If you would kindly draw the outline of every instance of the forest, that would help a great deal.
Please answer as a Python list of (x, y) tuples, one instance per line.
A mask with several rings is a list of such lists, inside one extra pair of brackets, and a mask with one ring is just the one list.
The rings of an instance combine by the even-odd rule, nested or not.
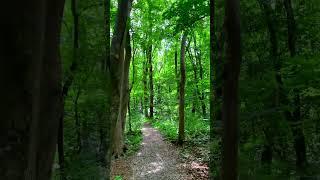
[(235, 180), (318, 180), (320, 176), (320, 0), (112, 0), (30, 0), (18, 2), (5, 0), (0, 7), (0, 114), (0, 180), (163, 180), (204, 180), (208, 179)]

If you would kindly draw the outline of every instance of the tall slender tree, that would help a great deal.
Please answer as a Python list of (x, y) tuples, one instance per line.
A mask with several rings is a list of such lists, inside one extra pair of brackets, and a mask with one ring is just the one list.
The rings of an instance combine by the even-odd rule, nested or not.
[(186, 75), (185, 58), (186, 46), (187, 36), (187, 32), (183, 32), (183, 34), (181, 40), (181, 44), (180, 63), (180, 72), (179, 99), (179, 129), (178, 140), (178, 144), (183, 144), (185, 136), (185, 91)]

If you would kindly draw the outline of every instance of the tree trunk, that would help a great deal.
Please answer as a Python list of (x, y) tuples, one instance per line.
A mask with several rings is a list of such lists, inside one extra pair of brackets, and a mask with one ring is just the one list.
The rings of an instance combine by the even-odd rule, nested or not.
[(143, 70), (144, 68), (143, 75), (143, 81), (144, 93), (143, 98), (144, 96), (144, 101), (143, 106), (146, 119), (148, 116), (148, 99), (147, 84), (147, 78), (148, 72), (147, 59), (143, 64)]
[[(194, 47), (195, 53), (195, 57), (197, 61), (197, 62), (199, 65), (199, 70), (200, 80), (203, 81), (203, 73), (204, 75), (203, 68), (201, 58), (201, 52), (198, 52), (196, 37), (195, 35), (194, 37), (194, 43), (195, 49)], [(199, 97), (199, 98), (201, 102), (202, 114), (205, 119), (206, 116), (206, 106), (204, 100), (205, 100), (205, 96), (203, 91), (202, 91), (200, 96)], [(199, 91), (198, 91), (199, 93), (201, 92)]]
[(77, 10), (77, 0), (72, 0), (71, 3), (71, 7), (73, 18), (74, 23), (73, 26), (73, 58), (72, 63), (70, 67), (70, 70), (65, 79), (65, 82), (62, 89), (63, 103), (63, 108), (62, 106), (63, 111), (60, 118), (58, 136), (58, 149), (59, 163), (61, 179), (65, 179), (64, 168), (65, 166), (64, 153), (64, 111), (65, 99), (73, 82), (75, 72), (78, 66), (78, 58), (77, 54), (79, 49), (79, 18)]
[[(293, 91), (294, 95), (294, 109), (293, 113), (290, 118), (292, 124), (291, 125), (292, 132), (294, 139), (294, 146), (296, 154), (296, 164), (299, 168), (303, 168), (306, 166), (307, 162), (306, 152), (305, 137), (303, 131), (303, 126), (302, 128), (303, 121), (301, 117), (301, 112), (300, 114), (301, 109), (300, 94), (299, 90), (296, 87)], [(287, 17), (288, 40), (288, 45), (291, 58), (296, 56), (296, 23), (294, 16), (291, 0), (284, 0), (284, 6), (286, 11)]]
[(199, 95), (199, 97), (201, 101), (201, 97), (200, 95), (198, 83), (199, 83), (198, 78), (196, 64), (196, 62), (195, 62), (190, 50), (190, 48), (188, 45), (187, 49), (188, 55), (189, 53), (189, 58), (192, 64), (194, 75), (194, 81), (195, 87), (193, 93), (193, 94), (192, 111), (191, 111), (194, 115), (196, 111), (196, 109), (197, 99)]
[[(179, 99), (179, 81), (178, 66), (178, 53), (176, 49), (175, 51), (175, 60), (174, 58), (175, 64), (175, 74), (177, 86), (177, 99)], [(170, 90), (168, 91), (171, 92)], [(168, 87), (170, 88), (170, 86)]]
[(149, 86), (150, 100), (149, 108), (150, 110), (149, 117), (152, 118), (153, 118), (154, 110), (154, 88), (153, 77), (153, 73), (152, 56), (152, 45), (150, 45), (147, 51), (147, 55), (149, 67), (149, 82), (150, 88)]
[(209, 171), (209, 179), (212, 180), (214, 179), (214, 168), (217, 168), (215, 167), (214, 156), (213, 151), (214, 151), (213, 147), (214, 133), (213, 129), (214, 127), (214, 96), (215, 89), (214, 82), (214, 35), (215, 31), (214, 30), (214, 26), (215, 20), (214, 22), (215, 14), (215, 2), (214, 0), (210, 0), (210, 48), (210, 95), (209, 99), (210, 107), (210, 152)]
[(105, 21), (105, 31), (106, 47), (105, 45), (106, 53), (106, 59), (104, 61), (104, 67), (106, 71), (109, 71), (110, 63), (110, 0), (105, 0), (104, 3), (105, 9), (104, 7)]
[(105, 47), (105, 57), (106, 55), (104, 62), (103, 62), (107, 78), (106, 79), (106, 89), (107, 95), (106, 104), (105, 121), (101, 123), (100, 130), (100, 153), (99, 153), (101, 158), (100, 161), (105, 167), (105, 180), (109, 180), (111, 176), (111, 170), (112, 138), (113, 127), (112, 124), (111, 111), (112, 101), (111, 103), (112, 95), (111, 78), (110, 71), (111, 73), (110, 39), (110, 0), (105, 0), (104, 3), (105, 9), (104, 7), (105, 21), (105, 40), (106, 38)]
[[(276, 32), (276, 28), (272, 14), (272, 11), (271, 2), (269, 1), (258, 0), (261, 8), (264, 12), (270, 38), (270, 58), (271, 58), (273, 62), (272, 63), (276, 75), (275, 78), (277, 83), (277, 87), (275, 87), (275, 92), (273, 102), (273, 106), (274, 108), (278, 108), (280, 104), (279, 105), (280, 97), (280, 91), (283, 83), (282, 82), (281, 74), (280, 72), (281, 68), (281, 64), (280, 60), (278, 56), (278, 41)], [(272, 129), (272, 124), (274, 124), (269, 121), (273, 121), (272, 119), (268, 121), (268, 125), (264, 129), (264, 133), (266, 137), (266, 141), (261, 155), (261, 162), (266, 165), (270, 166), (273, 156), (273, 150), (272, 144), (273, 146)]]
[(0, 147), (0, 179), (18, 180), (23, 179), (30, 180), (34, 179), (49, 180), (51, 176), (52, 165), (56, 147), (60, 114), (61, 112), (61, 65), (59, 55), (59, 47), (60, 25), (62, 17), (64, 3), (62, 0), (52, 1), (46, 1), (33, 0), (26, 2), (21, 2), (18, 7), (14, 1), (3, 2), (0, 8), (0, 16), (4, 18), (0, 23), (1, 27), (0, 38), (0, 82), (2, 86), (0, 96), (1, 98), (0, 109), (2, 117), (0, 123), (1, 142)]
[(80, 86), (77, 91), (77, 92), (74, 102), (74, 113), (75, 123), (76, 131), (77, 147), (77, 152), (80, 153), (81, 151), (82, 146), (81, 139), (81, 125), (79, 117), (78, 104), (78, 102), (81, 92)]
[(178, 144), (182, 145), (184, 141), (185, 135), (184, 133), (185, 129), (185, 84), (186, 80), (185, 57), (186, 46), (187, 34), (185, 31), (182, 36), (181, 45), (180, 67), (180, 86), (179, 93), (180, 91), (179, 102), (179, 127)]
[(123, 141), (121, 137), (122, 132), (115, 133), (117, 131), (121, 131), (122, 127), (121, 114), (122, 102), (121, 104), (122, 92), (122, 88), (124, 64), (125, 56), (124, 52), (126, 45), (126, 41), (128, 26), (127, 28), (129, 16), (131, 9), (131, 1), (124, 0), (120, 0), (118, 4), (118, 11), (116, 16), (116, 20), (114, 34), (112, 40), (111, 48), (110, 67), (111, 91), (111, 117), (113, 141), (113, 152), (116, 157), (122, 152), (122, 146), (115, 143), (122, 143)]
[(124, 138), (126, 117), (128, 104), (129, 96), (129, 70), (131, 57), (131, 53), (130, 36), (128, 27), (125, 28), (127, 28), (126, 32), (126, 36), (124, 40), (126, 44), (124, 50), (122, 67), (120, 67), (121, 74), (120, 83), (120, 100), (118, 120), (117, 119), (116, 128), (114, 133), (113, 146), (113, 153), (115, 157), (118, 157), (123, 154), (124, 148)]
[(222, 161), (221, 180), (238, 180), (238, 144), (239, 122), (238, 89), (238, 82), (240, 70), (241, 54), (240, 21), (240, 4), (239, 0), (226, 0), (225, 9), (227, 43), (226, 54), (226, 60), (224, 64), (223, 83), (223, 95), (222, 116), (222, 120), (224, 124), (223, 133), (223, 142)]

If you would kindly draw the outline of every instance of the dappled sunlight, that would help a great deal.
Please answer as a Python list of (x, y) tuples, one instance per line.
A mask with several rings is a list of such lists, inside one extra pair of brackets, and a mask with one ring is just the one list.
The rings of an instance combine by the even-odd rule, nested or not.
[(178, 167), (178, 154), (176, 149), (174, 149), (165, 142), (164, 142), (162, 137), (160, 133), (149, 125), (150, 124), (146, 124), (142, 130), (144, 136), (141, 148), (137, 154), (132, 161), (132, 165), (134, 177), (133, 179), (144, 179), (149, 180), (156, 179), (154, 180), (163, 179), (173, 179), (177, 180), (181, 179), (185, 179), (186, 175), (182, 173)]
[(142, 172), (141, 171), (141, 176), (144, 176), (150, 174), (157, 173), (164, 169), (164, 167), (163, 162), (153, 162), (147, 165), (149, 166), (146, 167), (146, 171)]

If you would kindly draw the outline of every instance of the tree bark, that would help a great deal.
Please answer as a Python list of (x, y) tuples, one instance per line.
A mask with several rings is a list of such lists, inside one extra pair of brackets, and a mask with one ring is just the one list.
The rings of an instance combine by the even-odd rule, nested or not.
[(241, 57), (241, 53), (240, 22), (240, 4), (239, 0), (226, 0), (225, 9), (227, 46), (226, 51), (226, 60), (224, 64), (223, 83), (223, 95), (222, 116), (222, 120), (224, 124), (223, 131), (223, 141), (222, 162), (221, 179), (226, 180), (238, 180), (238, 146), (239, 120), (238, 89)]
[(0, 110), (2, 117), (0, 123), (0, 134), (1, 139), (0, 148), (0, 179), (16, 180), (25, 179), (29, 180), (38, 179), (49, 180), (51, 177), (51, 170), (56, 147), (60, 114), (61, 112), (61, 65), (59, 55), (59, 41), (60, 27), (63, 11), (64, 2), (62, 0), (52, 1), (45, 1), (33, 0), (26, 2), (21, 2), (18, 7), (15, 2), (3, 2), (0, 8), (0, 14), (3, 18), (0, 23), (1, 27), (0, 34), (0, 82), (2, 86), (0, 95), (1, 99)]
[(99, 151), (100, 157), (100, 161), (103, 166), (105, 166), (105, 180), (109, 180), (111, 176), (111, 172), (112, 144), (112, 138), (113, 126), (111, 115), (111, 108), (112, 104), (111, 99), (112, 101), (111, 72), (110, 39), (110, 0), (105, 0), (104, 2), (105, 34), (105, 56), (106, 56), (103, 63), (101, 63), (105, 66), (103, 67), (106, 73), (107, 78), (106, 79), (106, 89), (107, 95), (106, 104), (105, 119), (100, 126), (100, 146)]
[[(114, 35), (112, 39), (111, 50), (111, 66), (110, 70), (111, 74), (111, 85), (112, 89), (111, 104), (111, 121), (113, 124), (114, 131), (113, 132), (113, 153), (116, 158), (123, 153), (124, 142), (123, 137), (124, 129), (124, 120), (127, 106), (126, 102), (128, 94), (128, 74), (130, 61), (126, 58), (128, 51), (127, 47), (128, 45), (127, 41), (129, 40), (128, 31), (129, 30), (128, 25), (132, 2), (131, 0), (120, 0), (118, 5), (118, 9), (115, 26)], [(131, 54), (131, 48), (130, 51)]]
[(178, 144), (182, 145), (184, 141), (185, 135), (185, 93), (186, 71), (185, 66), (185, 56), (186, 46), (187, 34), (185, 31), (182, 36), (181, 45), (180, 65), (180, 85), (179, 94), (180, 92), (179, 101), (179, 129), (178, 140)]
[(213, 150), (214, 133), (215, 111), (214, 112), (215, 104), (215, 86), (214, 82), (215, 80), (214, 75), (215, 77), (215, 72), (214, 67), (215, 69), (214, 54), (214, 42), (215, 33), (214, 29), (215, 17), (215, 0), (210, 0), (210, 50), (210, 95), (209, 99), (210, 107), (210, 152), (209, 171), (209, 179), (212, 180), (214, 179), (214, 169), (216, 168), (215, 163), (214, 152), (213, 154), (214, 148)]

